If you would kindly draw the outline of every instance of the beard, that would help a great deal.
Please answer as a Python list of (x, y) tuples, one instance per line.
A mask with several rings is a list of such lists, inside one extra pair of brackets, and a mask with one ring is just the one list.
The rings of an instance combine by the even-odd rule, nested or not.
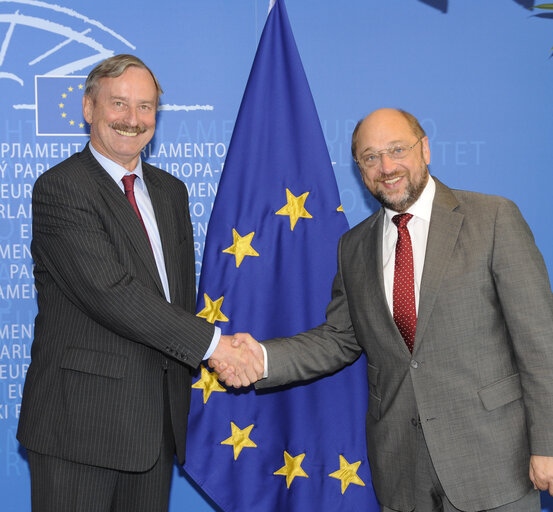
[[(423, 162), (418, 178), (412, 181), (410, 175), (406, 175), (405, 177), (408, 181), (402, 196), (397, 198), (390, 197), (385, 191), (379, 190), (371, 191), (372, 194), (379, 203), (386, 208), (398, 212), (405, 212), (410, 206), (416, 202), (422, 193), (428, 181), (429, 171), (428, 173), (428, 168)], [(396, 176), (387, 175), (384, 179), (390, 179)]]

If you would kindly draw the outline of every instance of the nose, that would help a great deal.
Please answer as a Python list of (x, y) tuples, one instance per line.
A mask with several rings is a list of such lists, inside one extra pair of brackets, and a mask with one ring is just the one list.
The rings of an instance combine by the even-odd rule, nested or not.
[(395, 171), (396, 164), (394, 160), (392, 160), (388, 154), (389, 153), (382, 153), (380, 154), (381, 162), (381, 167), (382, 171), (386, 173)]
[(128, 108), (126, 112), (125, 119), (126, 123), (130, 126), (136, 126), (138, 123), (138, 115), (136, 109), (132, 108)]

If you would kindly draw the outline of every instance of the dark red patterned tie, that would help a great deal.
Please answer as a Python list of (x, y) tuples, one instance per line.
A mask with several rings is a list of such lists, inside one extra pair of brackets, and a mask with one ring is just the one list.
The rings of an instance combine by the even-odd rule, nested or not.
[(395, 264), (393, 288), (393, 318), (410, 352), (412, 352), (415, 338), (417, 317), (415, 300), (414, 281), (413, 256), (411, 239), (407, 228), (407, 224), (413, 216), (410, 214), (400, 214), (395, 216), (391, 219), (397, 227), (398, 231), (398, 236), (395, 257)]
[(145, 231), (148, 237), (148, 233), (139, 210), (137, 204), (134, 193), (134, 182), (137, 176), (133, 174), (123, 176), (122, 181), (124, 186), (125, 194), (137, 215)]

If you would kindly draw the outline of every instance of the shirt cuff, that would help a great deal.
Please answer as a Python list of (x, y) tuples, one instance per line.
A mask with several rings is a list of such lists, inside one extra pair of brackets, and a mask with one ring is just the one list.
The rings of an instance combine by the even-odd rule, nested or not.
[(260, 344), (261, 347), (263, 351), (264, 359), (264, 367), (263, 378), (267, 378), (268, 376), (268, 360), (267, 351), (263, 344)]
[(209, 359), (217, 347), (219, 343), (221, 335), (221, 329), (215, 325), (215, 329), (213, 337), (210, 345), (203, 359), (205, 360)]

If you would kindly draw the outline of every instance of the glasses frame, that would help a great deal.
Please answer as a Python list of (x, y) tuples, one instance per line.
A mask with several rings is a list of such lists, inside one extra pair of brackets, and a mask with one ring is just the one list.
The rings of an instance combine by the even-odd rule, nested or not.
[(356, 160), (357, 165), (363, 170), (372, 168), (377, 166), (381, 162), (383, 154), (387, 154), (389, 158), (395, 161), (404, 160), (402, 159), (406, 158), (413, 148), (421, 141), (424, 136), (420, 136), (414, 144), (405, 148), (405, 152), (398, 157), (396, 156), (392, 156), (392, 151), (397, 148), (397, 145), (389, 148), (378, 151), (373, 151), (368, 154), (376, 155), (380, 158), (375, 161), (374, 165), (367, 166), (362, 164), (360, 160)]

